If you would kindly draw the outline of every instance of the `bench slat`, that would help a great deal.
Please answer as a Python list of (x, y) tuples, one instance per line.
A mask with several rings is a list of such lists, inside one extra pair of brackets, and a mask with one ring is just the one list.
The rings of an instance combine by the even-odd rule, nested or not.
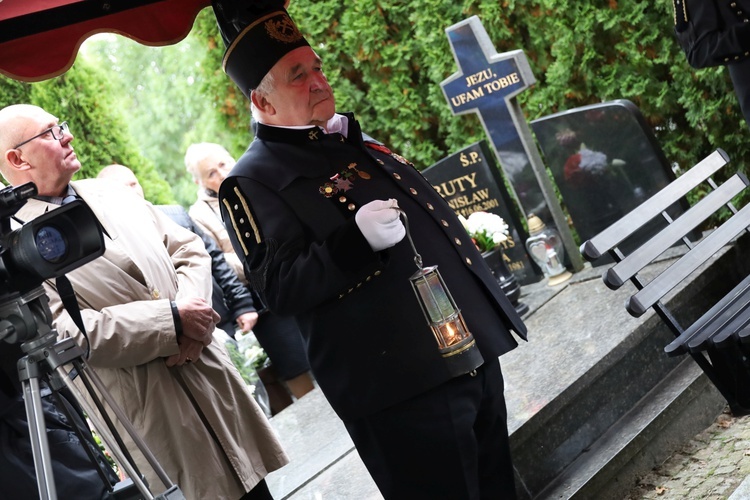
[(729, 157), (723, 150), (718, 149), (696, 165), (624, 217), (582, 245), (580, 251), (587, 260), (593, 261), (599, 258), (635, 232), (651, 220), (683, 197), (692, 189), (709, 177), (729, 162)]
[(626, 308), (631, 315), (638, 317), (644, 313), (666, 294), (707, 260), (733, 239), (743, 230), (750, 225), (750, 204), (745, 207), (706, 237), (697, 245), (638, 292), (628, 299)]
[(696, 228), (714, 213), (738, 194), (750, 183), (744, 175), (736, 174), (715, 190), (711, 192), (676, 220), (670, 224), (647, 242), (634, 251), (623, 260), (607, 270), (603, 277), (605, 284), (612, 289), (617, 289), (644, 267), (669, 248), (676, 242)]
[(715, 321), (720, 320), (722, 315), (731, 304), (741, 300), (741, 297), (750, 295), (750, 276), (748, 276), (740, 283), (722, 300), (716, 304), (692, 325), (665, 347), (665, 352), (670, 356), (688, 353), (686, 345), (694, 336), (698, 335)]

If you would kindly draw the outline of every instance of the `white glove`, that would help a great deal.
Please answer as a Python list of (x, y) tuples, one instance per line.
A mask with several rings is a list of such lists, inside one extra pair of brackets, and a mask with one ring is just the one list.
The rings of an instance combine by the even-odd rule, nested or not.
[(377, 252), (393, 246), (399, 242), (404, 238), (406, 231), (399, 214), (397, 200), (393, 199), (387, 200), (375, 200), (362, 206), (357, 212), (355, 216), (355, 221), (363, 235), (371, 247), (373, 251)]

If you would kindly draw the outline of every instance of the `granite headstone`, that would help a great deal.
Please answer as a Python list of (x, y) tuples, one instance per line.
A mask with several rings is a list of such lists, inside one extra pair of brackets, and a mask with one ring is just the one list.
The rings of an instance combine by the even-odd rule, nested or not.
[(479, 141), (441, 160), (422, 172), (427, 179), (443, 197), (458, 215), (467, 217), (472, 213), (479, 211), (494, 213), (502, 217), (509, 227), (509, 237), (502, 245), (508, 267), (522, 286), (539, 281), (543, 276), (537, 265), (531, 261), (523, 245), (528, 237), (511, 197), (506, 188), (492, 154), (486, 141)]
[[(675, 177), (670, 165), (656, 139), (636, 106), (628, 100), (618, 100), (578, 108), (544, 117), (530, 122), (548, 166), (553, 176), (580, 240), (586, 242), (671, 182)], [(643, 236), (663, 225), (658, 220), (649, 228), (644, 229)], [(675, 217), (683, 210), (676, 205), (669, 210)]]

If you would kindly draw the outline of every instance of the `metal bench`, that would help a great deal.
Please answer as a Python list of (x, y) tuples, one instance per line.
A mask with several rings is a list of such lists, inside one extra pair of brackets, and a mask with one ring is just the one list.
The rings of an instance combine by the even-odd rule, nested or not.
[[(724, 247), (737, 239), (750, 225), (750, 204), (737, 212), (731, 201), (750, 185), (746, 175), (737, 172), (719, 186), (710, 177), (729, 162), (727, 154), (719, 149), (612, 225), (583, 244), (580, 249), (585, 259), (593, 261), (608, 253), (616, 263), (602, 275), (605, 285), (614, 290), (630, 280), (638, 291), (628, 298), (625, 309), (636, 318), (652, 308), (677, 337), (664, 348), (668, 356), (691, 355), (726, 399), (735, 415), (750, 414), (750, 276), (744, 279), (687, 328), (683, 328), (662, 301), (665, 296)], [(660, 274), (647, 282), (639, 272), (681, 240), (689, 249)], [(667, 223), (663, 229), (626, 255), (621, 250), (619, 245), (656, 217), (663, 217)], [(688, 236), (724, 206), (730, 209), (731, 217), (696, 243)], [(690, 192), (710, 185), (711, 191), (675, 220), (667, 211), (668, 207), (681, 200)]]

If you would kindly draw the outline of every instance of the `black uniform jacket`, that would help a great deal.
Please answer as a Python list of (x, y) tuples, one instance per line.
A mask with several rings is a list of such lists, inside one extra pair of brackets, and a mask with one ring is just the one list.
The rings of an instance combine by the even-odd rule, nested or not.
[(434, 387), (450, 379), (435, 339), (420, 308), (408, 278), (417, 271), (413, 251), (406, 238), (388, 250), (374, 253), (357, 227), (354, 216), (359, 207), (373, 200), (395, 198), (407, 214), (413, 239), (426, 267), (436, 265), (461, 311), (487, 363), (518, 345), (508, 330), (512, 330), (525, 339), (525, 326), (489, 271), (483, 259), (452, 210), (413, 165), (371, 139), (364, 137), (352, 115), (346, 115), (349, 119), (348, 139), (339, 133), (325, 134), (320, 128), (290, 129), (258, 125), (256, 137), (220, 188), (222, 214), (237, 254), (244, 258), (246, 273), (270, 309), (282, 315), (295, 315), (306, 341), (308, 355), (315, 377), (335, 411), (346, 421), (365, 416)]
[(750, 57), (750, 24), (747, 19), (750, 12), (750, 0), (673, 0), (675, 12), (675, 32), (679, 43), (686, 55), (689, 64), (695, 68), (703, 68), (740, 62)]

